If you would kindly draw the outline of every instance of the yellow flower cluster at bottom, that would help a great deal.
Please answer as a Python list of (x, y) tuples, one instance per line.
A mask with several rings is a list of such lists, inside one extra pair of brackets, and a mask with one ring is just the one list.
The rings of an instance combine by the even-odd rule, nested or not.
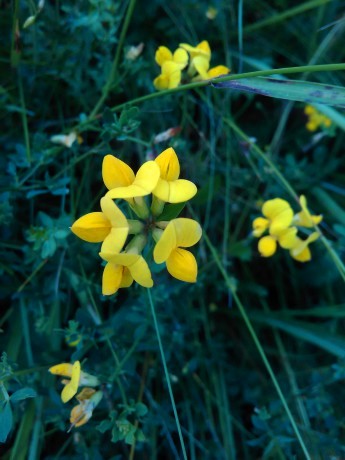
[(332, 121), (326, 116), (320, 112), (314, 107), (310, 105), (307, 105), (304, 110), (304, 112), (307, 116), (308, 117), (308, 121), (306, 125), (307, 130), (312, 132), (316, 131), (319, 127), (324, 128), (328, 128), (332, 125)]
[[(135, 281), (144, 287), (151, 288), (153, 284), (150, 269), (142, 254), (151, 233), (156, 245), (153, 254), (155, 263), (166, 263), (169, 273), (177, 279), (188, 282), (196, 282), (197, 274), (197, 264), (193, 255), (183, 248), (192, 246), (200, 240), (202, 233), (200, 225), (195, 220), (184, 218), (175, 218), (169, 222), (162, 219), (165, 203), (182, 203), (192, 198), (198, 191), (194, 183), (180, 178), (180, 164), (173, 148), (167, 148), (153, 161), (146, 161), (135, 174), (127, 164), (112, 155), (104, 156), (102, 171), (103, 180), (109, 191), (100, 201), (101, 212), (93, 212), (80, 217), (70, 228), (79, 238), (92, 243), (102, 243), (100, 257), (107, 262), (103, 272), (102, 291), (104, 295), (114, 294), (121, 288), (129, 287)], [(124, 199), (140, 220), (128, 220), (115, 203), (113, 199)], [(144, 197), (152, 193), (153, 197), (149, 209)], [(129, 235), (134, 236), (125, 247), (125, 244)]]
[[(291, 257), (300, 262), (305, 262), (311, 260), (311, 253), (309, 247), (310, 244), (318, 239), (320, 235), (318, 232), (312, 232), (304, 241), (297, 236), (298, 231), (298, 227), (312, 228), (322, 221), (322, 216), (312, 216), (307, 207), (306, 198), (302, 195), (300, 198), (301, 211), (295, 215), (289, 203), (281, 198), (276, 198), (265, 202), (262, 207), (262, 212), (264, 216), (256, 218), (253, 222), (253, 236), (260, 238), (258, 245), (258, 250), (263, 257), (270, 257), (275, 254), (278, 245), (284, 249), (289, 250)], [(262, 236), (267, 230), (269, 235)]]
[[(70, 401), (76, 394), (76, 398), (80, 403), (72, 409), (70, 417), (71, 428), (81, 426), (88, 422), (92, 415), (94, 409), (100, 402), (103, 396), (102, 390), (97, 391), (93, 388), (100, 384), (98, 378), (81, 370), (81, 366), (79, 361), (76, 361), (73, 365), (70, 363), (62, 363), (51, 367), (49, 370), (52, 374), (69, 378), (62, 380), (64, 387), (61, 396), (63, 403)], [(78, 395), (78, 390), (80, 386), (85, 386)]]

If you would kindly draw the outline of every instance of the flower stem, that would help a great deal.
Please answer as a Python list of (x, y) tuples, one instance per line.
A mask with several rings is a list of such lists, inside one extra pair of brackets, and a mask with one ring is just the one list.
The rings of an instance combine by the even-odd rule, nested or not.
[(151, 309), (151, 311), (153, 318), (158, 342), (161, 356), (165, 375), (169, 393), (173, 410), (176, 423), (181, 446), (184, 460), (187, 460), (187, 456), (181, 428), (176, 407), (171, 385), (171, 383), (168, 371), (161, 339), (159, 328), (155, 311), (155, 309), (150, 289), (147, 289), (147, 292)]

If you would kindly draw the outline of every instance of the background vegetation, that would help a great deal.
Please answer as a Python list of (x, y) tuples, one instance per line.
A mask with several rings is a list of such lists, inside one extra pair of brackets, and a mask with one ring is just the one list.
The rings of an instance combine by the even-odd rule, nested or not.
[[(345, 458), (345, 398), (344, 277), (345, 221), (344, 117), (341, 107), (327, 108), (333, 128), (312, 133), (306, 130), (305, 102), (310, 88), (305, 83), (295, 101), (275, 98), (208, 85), (171, 92), (155, 92), (152, 81), (160, 72), (153, 55), (160, 44), (175, 50), (180, 42), (194, 44), (207, 39), (212, 49), (212, 63), (230, 66), (234, 75), (262, 70), (310, 66), (287, 76), (292, 79), (343, 86), (345, 66), (331, 66), (344, 61), (344, 3), (339, 1), (208, 1), (148, 2), (98, 0), (2, 2), (0, 16), (1, 39), (0, 88), (2, 146), (0, 196), (1, 244), (1, 314), (0, 416), (1, 457), (5, 459), (167, 459), (184, 458), (162, 365), (147, 292), (138, 285), (109, 298), (101, 296), (101, 266), (98, 246), (81, 242), (68, 228), (81, 215), (99, 209), (99, 200), (105, 191), (101, 175), (102, 158), (110, 152), (134, 167), (172, 145), (179, 156), (184, 177), (198, 184), (199, 192), (181, 215), (196, 218), (203, 227), (204, 237), (194, 251), (200, 268), (196, 285), (179, 282), (163, 271), (154, 273), (155, 285), (151, 292), (159, 324), (187, 458), (192, 459), (340, 459)], [(268, 260), (257, 253), (257, 241), (251, 237), (251, 224), (265, 200), (277, 197), (287, 199), (298, 212), (297, 195), (306, 194), (310, 208), (325, 217), (321, 226), (324, 238), (312, 245), (313, 260), (305, 265), (294, 261), (282, 250)], [(104, 398), (87, 424), (68, 433), (71, 403), (64, 405), (60, 400), (61, 383), (46, 371), (53, 364), (81, 360), (84, 369), (101, 379)], [(74, 131), (82, 137), (69, 148), (51, 143), (51, 136)], [(156, 143), (154, 137), (172, 127), (180, 127), (179, 133), (166, 142)], [(143, 53), (134, 60), (128, 58), (129, 47), (144, 43)], [(217, 10), (214, 19), (208, 19), (210, 6)], [(337, 96), (329, 105), (342, 105)], [(329, 64), (322, 72), (314, 66)]]

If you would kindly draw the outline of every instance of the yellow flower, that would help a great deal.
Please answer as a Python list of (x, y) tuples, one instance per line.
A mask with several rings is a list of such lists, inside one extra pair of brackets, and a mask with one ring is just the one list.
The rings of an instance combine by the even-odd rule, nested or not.
[(158, 264), (165, 262), (169, 273), (174, 277), (182, 281), (191, 282), (196, 282), (197, 276), (197, 263), (192, 253), (182, 248), (195, 245), (200, 239), (202, 234), (202, 230), (198, 222), (191, 219), (183, 218), (177, 218), (169, 222), (164, 230), (155, 246), (153, 255), (154, 261)]
[(91, 388), (84, 388), (76, 397), (80, 403), (71, 410), (70, 418), (71, 428), (81, 426), (88, 422), (92, 415), (94, 408), (98, 405), (101, 400), (103, 396), (102, 391), (96, 391)]
[(181, 72), (186, 66), (188, 62), (188, 56), (187, 52), (183, 48), (178, 48), (173, 54), (166, 46), (160, 46), (156, 52), (155, 59), (158, 65), (161, 66), (161, 73), (153, 82), (156, 89), (159, 90), (171, 89), (175, 88), (180, 84), (182, 75)]
[(165, 202), (174, 203), (184, 202), (192, 198), (196, 194), (197, 190), (195, 184), (190, 181), (182, 179), (179, 179), (180, 171), (180, 166), (178, 158), (173, 148), (170, 147), (164, 151), (155, 159), (155, 163), (159, 166), (160, 174), (156, 187), (153, 189), (152, 194), (156, 197)]
[(296, 260), (300, 262), (306, 262), (311, 260), (311, 253), (309, 248), (309, 244), (317, 240), (320, 236), (321, 235), (317, 232), (312, 232), (306, 240), (303, 240), (298, 237), (297, 236), (295, 244), (293, 247), (290, 251), (290, 255)]
[(328, 117), (324, 115), (311, 105), (307, 105), (304, 110), (304, 112), (308, 117), (308, 121), (306, 125), (307, 130), (313, 132), (317, 130), (320, 126), (323, 128), (327, 128), (331, 126), (332, 122)]
[(75, 221), (71, 228), (72, 232), (85, 241), (94, 243), (103, 242), (101, 251), (106, 251), (111, 249), (115, 252), (120, 252), (124, 245), (129, 231), (129, 225), (125, 216), (116, 205), (110, 197), (103, 197), (100, 201), (102, 212), (93, 212), (85, 215)]
[(270, 234), (275, 234), (289, 227), (293, 220), (293, 211), (289, 203), (285, 200), (278, 198), (274, 198), (276, 199), (269, 200), (264, 203), (262, 207), (262, 212), (265, 218), (260, 217), (255, 219), (253, 222), (253, 234), (255, 237), (259, 237), (263, 234), (266, 229), (269, 229)]
[(130, 287), (134, 280), (142, 286), (149, 288), (153, 287), (153, 282), (149, 268), (144, 258), (139, 254), (125, 252), (120, 254), (106, 253), (100, 253), (101, 258), (108, 262), (104, 269), (102, 283), (102, 291), (103, 295), (111, 295), (117, 292), (121, 288)]
[(61, 394), (61, 398), (64, 403), (68, 402), (77, 392), (79, 386), (83, 386), (87, 385), (92, 386), (96, 386), (99, 384), (99, 380), (94, 376), (85, 372), (81, 371), (80, 361), (76, 361), (73, 365), (69, 363), (63, 363), (50, 367), (49, 370), (52, 374), (67, 377), (71, 380), (62, 380), (62, 382), (65, 386)]
[(209, 6), (207, 10), (205, 16), (206, 14), (207, 19), (212, 20), (213, 20), (217, 17), (218, 13), (218, 10), (215, 8), (211, 6)]
[(258, 243), (258, 250), (263, 257), (271, 257), (276, 251), (278, 242), (283, 249), (291, 249), (295, 243), (297, 231), (296, 227), (290, 227), (293, 220), (293, 211), (288, 202), (279, 198), (275, 198), (264, 203), (262, 207), (262, 212), (265, 217), (258, 217), (253, 222), (253, 236), (260, 237), (267, 229), (270, 234), (261, 238)]
[(311, 215), (307, 207), (307, 201), (305, 196), (301, 194), (300, 199), (300, 203), (302, 210), (301, 212), (297, 213), (294, 217), (293, 221), (295, 225), (302, 227), (311, 228), (318, 224), (322, 221), (323, 217), (322, 215)]
[(167, 62), (172, 62), (178, 65), (181, 71), (185, 68), (188, 62), (188, 55), (186, 51), (182, 48), (178, 48), (173, 54), (168, 48), (164, 46), (160, 46), (157, 50), (155, 55), (155, 59), (158, 65), (161, 67)]
[(160, 174), (159, 169), (154, 161), (148, 161), (143, 164), (135, 175), (132, 169), (125, 163), (112, 155), (106, 155), (103, 160), (102, 171), (103, 180), (105, 185), (109, 191), (106, 196), (113, 199), (119, 198), (130, 199), (137, 197), (141, 197), (150, 194), (157, 184)]
[(199, 75), (194, 80), (206, 80), (210, 79), (215, 78), (221, 75), (228, 74), (231, 70), (225, 66), (221, 65), (214, 67), (210, 69), (211, 50), (207, 41), (203, 41), (195, 47), (188, 44), (180, 44), (181, 48), (185, 49), (190, 55), (190, 62), (188, 72), (188, 74), (191, 78), (197, 74)]

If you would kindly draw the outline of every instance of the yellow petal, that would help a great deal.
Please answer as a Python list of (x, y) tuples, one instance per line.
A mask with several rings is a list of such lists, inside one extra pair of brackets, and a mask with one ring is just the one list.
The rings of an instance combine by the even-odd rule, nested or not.
[(112, 227), (117, 228), (128, 228), (128, 223), (126, 217), (110, 197), (105, 196), (100, 200), (101, 208), (103, 213), (110, 222)]
[(311, 260), (311, 252), (308, 246), (306, 246), (301, 252), (295, 255), (294, 255), (292, 251), (290, 251), (290, 255), (296, 260), (300, 262), (306, 262)]
[(119, 253), (122, 249), (126, 241), (128, 234), (128, 228), (112, 228), (108, 236), (105, 238), (101, 248), (101, 252), (105, 252), (109, 253), (113, 252), (115, 253)]
[(123, 270), (123, 274), (120, 286), (120, 288), (127, 288), (131, 286), (133, 282), (133, 278), (130, 272), (127, 267), (124, 267)]
[(163, 64), (162, 69), (162, 74), (167, 76), (168, 78), (168, 89), (172, 89), (177, 87), (179, 84), (181, 80), (181, 70), (178, 64), (177, 64), (172, 61), (168, 61)]
[(173, 181), (168, 181), (161, 179), (159, 179), (156, 187), (152, 192), (156, 197), (165, 202), (174, 203), (179, 203), (187, 201), (193, 197), (197, 193), (197, 189), (194, 183), (188, 180), (180, 179)]
[(73, 365), (72, 369), (72, 373), (70, 382), (66, 384), (61, 394), (61, 398), (64, 403), (68, 402), (77, 393), (78, 389), (81, 371), (80, 361), (76, 361)]
[(160, 176), (160, 170), (158, 165), (153, 161), (148, 161), (141, 166), (137, 173), (132, 185), (125, 187), (121, 187), (115, 188), (109, 191), (106, 196), (112, 198), (131, 198), (135, 197), (144, 196), (150, 194), (157, 184), (158, 180)]
[(160, 169), (160, 177), (165, 180), (170, 181), (178, 179), (180, 172), (180, 166), (178, 158), (174, 149), (170, 147), (162, 152), (155, 160), (158, 165)]
[(267, 217), (270, 221), (270, 234), (274, 235), (278, 233), (289, 226), (293, 219), (293, 211), (290, 206), (288, 202), (279, 198), (276, 198), (265, 202), (262, 208), (262, 211), (265, 217)]
[(276, 240), (273, 237), (269, 236), (265, 236), (260, 239), (258, 245), (258, 249), (262, 257), (270, 257), (276, 252), (277, 246)]
[[(296, 236), (296, 241), (294, 246), (293, 247), (290, 252), (290, 255), (295, 259), (302, 262), (307, 261), (311, 259), (311, 255), (309, 250), (308, 247), (308, 245), (317, 240), (320, 236), (321, 235), (317, 232), (312, 232), (314, 233), (310, 234), (306, 240), (303, 240), (297, 237)], [(308, 249), (308, 250), (307, 252), (306, 249)]]
[(210, 79), (218, 77), (222, 75), (226, 75), (226, 74), (230, 73), (230, 69), (228, 67), (221, 65), (219, 65), (212, 68), (208, 71), (208, 79)]
[(114, 188), (127, 186), (133, 183), (135, 176), (133, 170), (125, 163), (121, 160), (117, 158), (112, 155), (106, 155), (103, 160), (102, 169), (102, 174), (104, 183), (108, 190), (114, 189)]
[(172, 60), (173, 58), (171, 51), (166, 47), (164, 46), (160, 46), (157, 50), (155, 54), (155, 59), (158, 65), (161, 66), (167, 61)]
[(182, 48), (178, 48), (174, 53), (173, 57), (173, 61), (178, 64), (181, 70), (185, 68), (188, 62), (188, 56), (187, 52), (183, 49)]
[(105, 266), (103, 273), (102, 284), (102, 291), (103, 295), (111, 295), (117, 292), (120, 286), (122, 278), (123, 271), (123, 267), (110, 262)]
[(306, 198), (303, 194), (300, 197), (300, 203), (302, 210), (302, 211), (297, 214), (294, 218), (294, 223), (295, 221), (296, 225), (308, 228), (311, 228), (318, 224), (322, 221), (323, 217), (322, 215), (311, 215), (308, 209), (307, 204)]
[(72, 373), (73, 365), (69, 363), (60, 363), (62, 364), (58, 364), (49, 368), (49, 372), (50, 372), (55, 375), (58, 375), (66, 377), (71, 377)]
[(71, 231), (80, 238), (88, 242), (97, 243), (103, 241), (110, 232), (111, 226), (110, 222), (102, 212), (95, 212), (84, 215), (76, 221), (75, 221), (71, 228)]
[(296, 239), (297, 229), (296, 227), (291, 227), (289, 228), (284, 230), (277, 236), (280, 246), (285, 249), (290, 249), (294, 247), (296, 243)]
[(211, 51), (209, 45), (207, 41), (203, 41), (200, 43), (195, 47), (192, 46), (188, 44), (183, 43), (179, 45), (179, 46), (187, 51), (190, 55), (192, 59), (196, 57), (197, 56), (204, 56), (208, 58), (209, 61), (211, 56)]
[(78, 404), (78, 405), (73, 408), (72, 408), (70, 416), (70, 422), (73, 426), (78, 427), (83, 425), (87, 423), (91, 417), (92, 415), (92, 410), (86, 410), (87, 406), (88, 405), (82, 404)]
[(209, 60), (206, 58), (202, 56), (198, 56), (193, 59), (193, 64), (197, 72), (198, 72), (202, 79), (208, 79)]
[(201, 52), (202, 52), (206, 55), (210, 57), (211, 57), (211, 50), (208, 41), (204, 40), (197, 45), (197, 49)]
[(156, 245), (153, 254), (155, 262), (159, 264), (165, 262), (168, 258), (173, 250), (179, 247), (189, 247), (195, 245), (200, 239), (202, 234), (202, 230), (199, 223), (191, 219), (185, 218), (177, 218), (170, 221)]
[(160, 74), (159, 76), (155, 78), (153, 82), (154, 86), (157, 90), (164, 90), (168, 89), (169, 85), (169, 77), (166, 75), (164, 75)]
[(196, 260), (194, 256), (191, 252), (180, 248), (176, 248), (178, 249), (173, 250), (170, 255), (166, 262), (167, 269), (170, 274), (174, 277), (182, 281), (192, 283), (196, 282), (197, 278), (197, 273), (198, 269)]
[(252, 234), (256, 237), (260, 237), (265, 231), (269, 226), (269, 221), (266, 219), (262, 217), (255, 218), (252, 224), (253, 230)]
[(79, 401), (83, 401), (89, 399), (90, 399), (91, 396), (96, 393), (96, 392), (97, 391), (92, 388), (85, 387), (87, 388), (83, 388), (80, 393), (76, 396), (76, 399)]

